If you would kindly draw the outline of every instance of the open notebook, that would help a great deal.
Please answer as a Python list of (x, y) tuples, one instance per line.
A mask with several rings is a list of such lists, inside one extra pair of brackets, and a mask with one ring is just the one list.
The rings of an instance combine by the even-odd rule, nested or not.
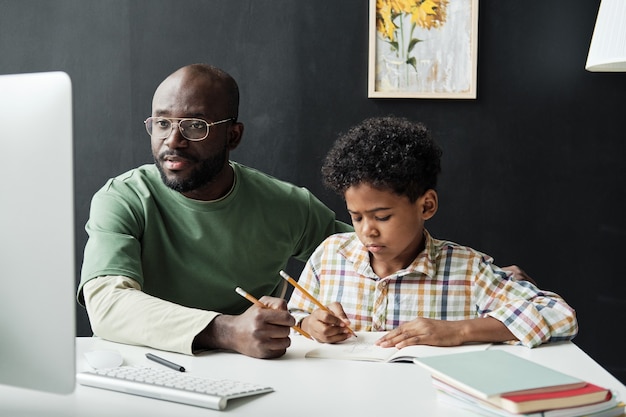
[(335, 344), (322, 344), (306, 353), (305, 358), (312, 358), (337, 359), (384, 362), (413, 362), (414, 358), (442, 355), (470, 351), (485, 350), (492, 344), (473, 344), (451, 347), (439, 347), (424, 345), (418, 345), (408, 346), (402, 349), (392, 348), (384, 348), (375, 345), (375, 342), (387, 332), (357, 332), (357, 338), (353, 337), (343, 342)]

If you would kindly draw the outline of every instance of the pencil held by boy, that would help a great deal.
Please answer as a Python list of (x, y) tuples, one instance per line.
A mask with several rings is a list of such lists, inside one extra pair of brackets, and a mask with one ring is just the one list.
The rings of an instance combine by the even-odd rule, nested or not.
[(356, 331), (389, 331), (376, 343), (385, 347), (415, 345), (453, 346), (473, 342), (510, 342), (532, 347), (548, 342), (573, 339), (578, 330), (575, 312), (558, 294), (540, 289), (531, 281), (515, 280), (510, 272), (494, 265), (491, 257), (471, 248), (431, 237), (424, 224), (436, 214), (439, 202), (436, 190), (442, 152), (425, 126), (403, 118), (381, 117), (366, 120), (340, 136), (326, 157), (321, 171), (325, 185), (343, 197), (354, 227), (354, 232), (337, 234), (329, 237), (318, 247), (306, 264), (298, 283), (334, 313), (330, 315), (295, 290), (287, 306), (302, 328), (318, 341), (332, 343), (343, 341), (351, 336), (347, 326)]

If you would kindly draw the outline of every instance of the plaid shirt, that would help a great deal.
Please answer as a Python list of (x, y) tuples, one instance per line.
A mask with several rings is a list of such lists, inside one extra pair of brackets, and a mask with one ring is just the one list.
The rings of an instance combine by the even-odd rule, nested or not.
[[(490, 316), (502, 322), (525, 346), (533, 347), (546, 342), (572, 339), (577, 333), (578, 327), (574, 310), (557, 294), (539, 289), (530, 283), (511, 279), (509, 274), (492, 264), (491, 258), (475, 250), (451, 242), (434, 239), (425, 229), (425, 248), (408, 267), (386, 277), (378, 277), (371, 268), (368, 251), (353, 232), (331, 235), (316, 249), (303, 270), (299, 283), (325, 306), (335, 301), (341, 303), (355, 331), (381, 331), (390, 330), (419, 317), (443, 320), (461, 320)], [(289, 302), (289, 308), (298, 322), (317, 308), (295, 289)]]

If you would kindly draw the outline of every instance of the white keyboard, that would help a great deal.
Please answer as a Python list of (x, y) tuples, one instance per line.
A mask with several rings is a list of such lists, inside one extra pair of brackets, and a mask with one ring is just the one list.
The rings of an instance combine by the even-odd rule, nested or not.
[(213, 380), (194, 376), (186, 373), (164, 369), (156, 369), (144, 367), (122, 366), (121, 367), (81, 372), (77, 374), (77, 382), (84, 385), (174, 402), (219, 410), (223, 410), (226, 406), (229, 399), (245, 397), (273, 391), (271, 387), (231, 380)]

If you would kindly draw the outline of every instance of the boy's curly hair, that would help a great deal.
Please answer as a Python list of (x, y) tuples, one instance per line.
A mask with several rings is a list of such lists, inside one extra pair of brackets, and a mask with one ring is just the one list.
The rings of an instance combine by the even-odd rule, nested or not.
[(427, 190), (436, 188), (438, 175), (441, 171), (440, 161), (443, 150), (432, 140), (429, 130), (422, 123), (412, 122), (405, 118), (388, 116), (370, 118), (353, 127), (346, 133), (339, 137), (325, 158), (322, 169), (322, 175), (325, 186), (342, 196), (349, 187), (362, 183), (367, 183), (376, 188), (389, 189), (400, 195), (406, 195), (413, 203)]

